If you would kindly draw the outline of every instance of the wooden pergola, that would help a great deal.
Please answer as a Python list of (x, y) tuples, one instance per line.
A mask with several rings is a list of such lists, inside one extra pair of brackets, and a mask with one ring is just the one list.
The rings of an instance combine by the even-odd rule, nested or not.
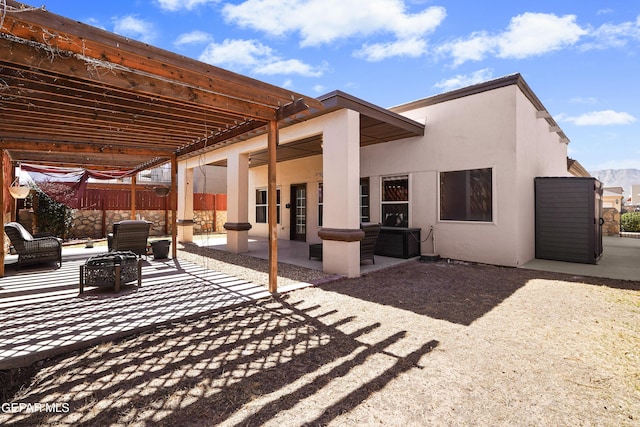
[[(176, 255), (177, 164), (179, 160), (238, 141), (259, 132), (268, 132), (269, 148), (269, 196), (275, 198), (275, 152), (278, 140), (278, 123), (324, 107), (317, 100), (157, 48), (35, 8), (10, 0), (0, 3), (0, 159), (8, 157), (14, 165), (22, 162), (50, 166), (81, 167), (104, 171), (113, 170), (138, 172), (171, 162), (172, 168), (171, 201), (173, 216), (173, 255)], [(270, 249), (273, 274), (271, 289), (275, 292), (275, 268), (277, 261), (276, 216), (274, 211), (270, 217)], [(4, 244), (0, 250), (0, 269), (4, 270)], [(269, 208), (276, 208), (275, 200), (269, 200)]]

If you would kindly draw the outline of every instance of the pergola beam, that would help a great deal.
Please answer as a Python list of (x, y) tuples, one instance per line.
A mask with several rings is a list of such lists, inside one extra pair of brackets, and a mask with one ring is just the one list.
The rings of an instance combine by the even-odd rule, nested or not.
[[(192, 83), (174, 81), (161, 75), (155, 75), (135, 69), (128, 68), (120, 63), (101, 59), (91, 59), (80, 55), (67, 57), (68, 51), (59, 51), (44, 43), (34, 49), (32, 40), (20, 40), (0, 38), (0, 62), (25, 66), (31, 66), (36, 63), (39, 70), (44, 70), (48, 72), (83, 80), (101, 85), (111, 85), (117, 88), (127, 90), (134, 90), (139, 93), (164, 99), (168, 98), (198, 105), (207, 106), (213, 109), (218, 105), (225, 105), (224, 111), (245, 116), (251, 118), (265, 120), (275, 119), (275, 112), (273, 107), (243, 100), (211, 90), (206, 90), (196, 84)], [(62, 55), (64, 60), (51, 60), (50, 55)], [(11, 20), (7, 16), (5, 25), (10, 24)], [(158, 70), (165, 68), (158, 64)]]
[(18, 150), (37, 153), (40, 152), (69, 152), (91, 154), (97, 154), (120, 155), (163, 157), (170, 158), (174, 151), (167, 149), (149, 149), (145, 148), (116, 146), (109, 144), (75, 143), (70, 143), (50, 141), (38, 141), (33, 139), (17, 140), (0, 138), (0, 149)]
[[(8, 8), (5, 20), (5, 27), (10, 28), (13, 35), (47, 46), (51, 49), (73, 53), (84, 57), (132, 68), (168, 79), (179, 83), (183, 82), (210, 90), (214, 92), (234, 94), (244, 102), (258, 102), (265, 105), (276, 105), (292, 93), (288, 90), (275, 87), (266, 83), (219, 68), (211, 67), (206, 64), (133, 40), (48, 12), (39, 11), (23, 11), (14, 14)], [(23, 5), (13, 0), (5, 0), (9, 8), (20, 9)], [(314, 107), (322, 109), (322, 105), (318, 102)]]

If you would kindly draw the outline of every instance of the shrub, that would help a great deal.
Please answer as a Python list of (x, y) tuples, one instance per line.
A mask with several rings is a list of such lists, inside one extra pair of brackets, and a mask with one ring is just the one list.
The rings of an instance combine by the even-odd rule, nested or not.
[(46, 194), (38, 189), (36, 192), (32, 193), (34, 212), (37, 222), (37, 226), (38, 232), (48, 232), (60, 238), (66, 239), (72, 224), (72, 212), (70, 208), (52, 199)]
[(621, 231), (630, 232), (640, 232), (640, 212), (629, 212), (621, 215), (620, 226), (621, 224)]

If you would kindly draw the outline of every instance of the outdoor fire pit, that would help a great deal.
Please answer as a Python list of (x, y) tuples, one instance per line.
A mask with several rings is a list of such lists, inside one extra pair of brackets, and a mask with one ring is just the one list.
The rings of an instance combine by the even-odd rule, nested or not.
[(101, 255), (94, 256), (88, 259), (85, 264), (80, 266), (80, 294), (83, 293), (85, 285), (92, 286), (115, 286), (115, 292), (119, 292), (121, 284), (125, 284), (136, 280), (139, 288), (141, 285), (141, 261), (132, 251), (116, 251)]

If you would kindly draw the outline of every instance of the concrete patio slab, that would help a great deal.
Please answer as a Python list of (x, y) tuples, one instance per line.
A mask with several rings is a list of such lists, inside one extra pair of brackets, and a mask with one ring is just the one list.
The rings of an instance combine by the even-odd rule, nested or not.
[(522, 268), (570, 274), (579, 276), (600, 277), (623, 280), (640, 281), (640, 239), (605, 236), (603, 239), (603, 255), (597, 264), (586, 264), (556, 261), (539, 259), (535, 259), (523, 265)]
[[(323, 268), (321, 260), (314, 258), (309, 260), (309, 243), (305, 242), (286, 240), (278, 240), (278, 261), (284, 263), (300, 266), (310, 269), (322, 271)], [(364, 261), (360, 266), (360, 272), (362, 275), (407, 262), (416, 258), (406, 259), (395, 258), (375, 255), (375, 263), (368, 261)], [(199, 246), (212, 248), (227, 251), (226, 238), (225, 234), (211, 234), (194, 236), (193, 243)], [(247, 255), (263, 259), (268, 259), (268, 251), (269, 243), (267, 238), (259, 237), (251, 237), (249, 240), (249, 250)]]

